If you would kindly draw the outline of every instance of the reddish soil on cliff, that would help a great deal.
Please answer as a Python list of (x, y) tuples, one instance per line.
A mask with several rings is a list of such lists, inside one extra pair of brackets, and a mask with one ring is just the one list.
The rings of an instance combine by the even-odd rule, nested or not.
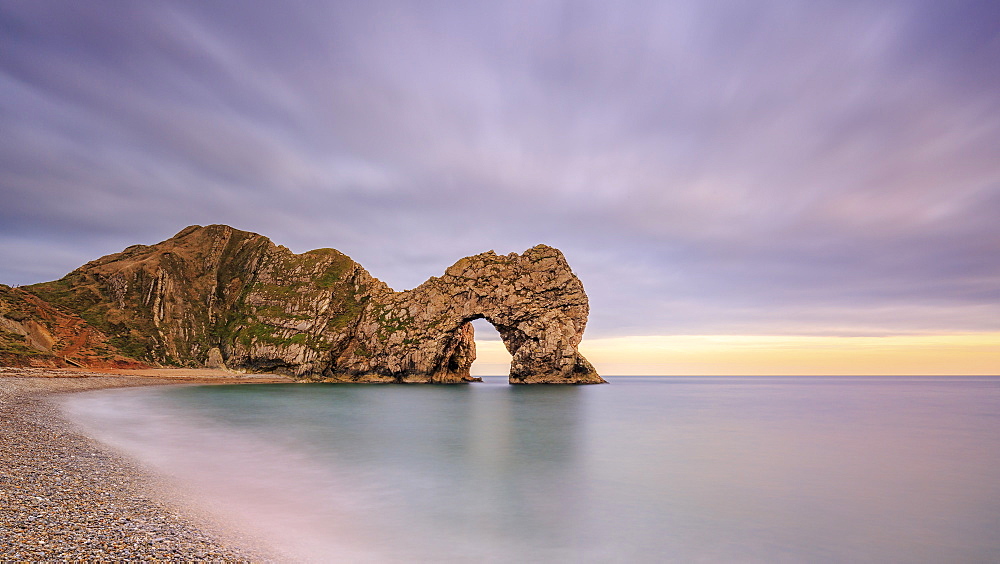
[(28, 335), (22, 335), (8, 330), (4, 332), (0, 350), (0, 365), (47, 368), (100, 368), (137, 369), (150, 368), (149, 365), (124, 356), (111, 344), (103, 333), (91, 327), (79, 316), (62, 310), (28, 292), (15, 288), (4, 287), (0, 300), (15, 313), (12, 317)]

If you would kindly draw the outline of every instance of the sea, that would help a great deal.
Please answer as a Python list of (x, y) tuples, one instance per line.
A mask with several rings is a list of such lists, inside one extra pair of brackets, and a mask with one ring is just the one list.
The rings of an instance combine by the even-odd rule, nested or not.
[(376, 385), (312, 384), (185, 386), (109, 390), (71, 395), (64, 399), (65, 412), (91, 435), (181, 485), (216, 518), (254, 537), (291, 562), (358, 562), (639, 563), (650, 562), (1000, 562), (1000, 377), (608, 377), (609, 386), (509, 386), (504, 376), (469, 385)]

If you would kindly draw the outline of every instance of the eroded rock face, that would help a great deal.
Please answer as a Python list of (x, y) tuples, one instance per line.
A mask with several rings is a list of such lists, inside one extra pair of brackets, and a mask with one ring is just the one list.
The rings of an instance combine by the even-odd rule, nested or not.
[(332, 249), (320, 249), (297, 255), (262, 236), (219, 225), (187, 228), (168, 240), (153, 246), (135, 246), (84, 265), (60, 280), (26, 288), (40, 297), (78, 314), (106, 334), (117, 348), (136, 358), (166, 364), (227, 366), (232, 369), (280, 372), (307, 379), (346, 382), (420, 382), (447, 383), (472, 381), (468, 371), (476, 355), (471, 320), (484, 317), (496, 327), (512, 356), (510, 383), (597, 383), (604, 382), (577, 349), (587, 322), (588, 300), (580, 282), (557, 249), (540, 245), (520, 254), (499, 256), (491, 252), (462, 259), (444, 273), (411, 290), (396, 293), (347, 256)]
[(108, 341), (107, 336), (92, 327), (83, 319), (78, 316), (55, 307), (33, 294), (20, 289), (0, 285), (0, 365), (41, 367), (132, 368), (144, 368), (149, 366), (124, 356)]
[(346, 378), (385, 375), (407, 381), (455, 382), (470, 380), (469, 369), (475, 357), (474, 335), (470, 321), (484, 317), (497, 328), (512, 358), (510, 383), (598, 383), (603, 381), (590, 364), (577, 350), (585, 328), (589, 311), (588, 300), (582, 285), (557, 249), (539, 245), (520, 255), (499, 256), (491, 252), (462, 259), (448, 269), (441, 278), (432, 278), (413, 290), (387, 294), (365, 309), (358, 323), (354, 350), (345, 350), (334, 362), (338, 372)]

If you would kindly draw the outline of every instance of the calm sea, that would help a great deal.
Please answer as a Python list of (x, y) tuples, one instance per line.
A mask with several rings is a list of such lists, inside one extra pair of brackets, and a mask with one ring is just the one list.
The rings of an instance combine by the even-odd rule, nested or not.
[(502, 377), (467, 386), (250, 385), (131, 389), (72, 395), (65, 408), (95, 436), (181, 481), (213, 512), (292, 558), (306, 561), (401, 562), (1000, 562), (1000, 377), (610, 377), (611, 385), (575, 387), (511, 387)]

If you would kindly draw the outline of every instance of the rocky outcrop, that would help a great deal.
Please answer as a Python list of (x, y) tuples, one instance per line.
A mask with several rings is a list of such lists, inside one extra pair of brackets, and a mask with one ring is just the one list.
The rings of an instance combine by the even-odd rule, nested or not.
[(598, 383), (603, 381), (577, 350), (587, 322), (588, 301), (582, 285), (557, 249), (540, 245), (521, 254), (497, 255), (491, 252), (462, 259), (444, 273), (409, 291), (395, 292), (347, 256), (330, 248), (295, 254), (260, 235), (220, 225), (188, 227), (169, 240), (150, 246), (137, 245), (87, 264), (57, 281), (31, 286), (27, 290), (83, 318), (106, 335), (111, 344), (130, 356), (159, 364), (227, 366), (232, 369), (279, 372), (305, 379), (342, 382), (467, 382), (476, 351), (471, 320), (484, 317), (496, 327), (512, 356), (510, 383)]
[(352, 346), (335, 359), (336, 373), (333, 377), (340, 379), (369, 379), (382, 377), (405, 381), (457, 382), (470, 380), (469, 367), (476, 356), (472, 320), (485, 318), (496, 328), (512, 357), (510, 383), (598, 383), (603, 381), (590, 364), (577, 350), (585, 328), (589, 311), (588, 300), (582, 285), (557, 249), (540, 245), (523, 253), (500, 256), (490, 252), (462, 259), (447, 269), (444, 276), (432, 278), (413, 290), (385, 294), (364, 310), (358, 322)]

